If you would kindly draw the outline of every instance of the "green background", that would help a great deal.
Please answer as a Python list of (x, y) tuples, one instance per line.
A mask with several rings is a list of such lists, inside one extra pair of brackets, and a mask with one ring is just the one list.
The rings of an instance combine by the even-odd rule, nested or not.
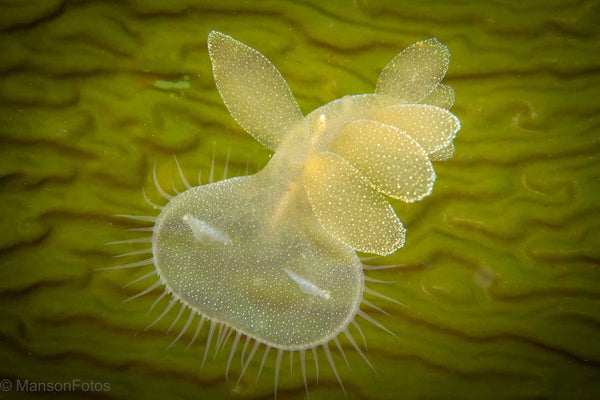
[[(284, 75), (305, 114), (342, 95), (372, 93), (380, 70), (394, 55), (413, 42), (435, 36), (453, 53), (445, 82), (456, 90), (454, 112), (462, 122), (453, 160), (436, 164), (437, 180), (432, 195), (417, 204), (392, 203), (408, 230), (406, 245), (392, 256), (367, 261), (374, 265), (405, 264), (399, 269), (370, 272), (370, 276), (395, 283), (370, 285), (407, 307), (369, 298), (393, 316), (368, 312), (397, 335), (397, 339), (362, 321), (369, 346), (367, 355), (379, 373), (374, 374), (343, 339), (352, 371), (335, 350), (334, 358), (351, 399), (600, 399), (600, 119), (600, 4), (596, 1), (316, 1), (122, 1), (0, 0), (0, 376), (13, 384), (0, 398), (188, 399), (272, 399), (273, 353), (256, 384), (257, 356), (237, 389), (240, 359), (235, 357), (228, 382), (223, 376), (228, 350), (200, 370), (206, 328), (192, 348), (184, 351), (192, 332), (167, 351), (184, 318), (166, 335), (176, 311), (148, 331), (143, 330), (161, 311), (146, 312), (160, 291), (123, 305), (123, 300), (149, 286), (147, 280), (123, 289), (122, 285), (140, 275), (140, 270), (93, 271), (122, 262), (113, 255), (145, 248), (140, 244), (105, 246), (107, 242), (140, 236), (123, 230), (146, 225), (112, 217), (117, 213), (155, 215), (142, 198), (142, 187), (153, 201), (161, 202), (152, 185), (152, 165), (156, 160), (162, 187), (183, 189), (171, 156), (176, 154), (190, 182), (202, 168), (206, 178), (214, 142), (218, 175), (230, 150), (230, 174), (262, 168), (271, 155), (232, 121), (215, 88), (205, 43), (211, 28), (227, 33), (264, 53)], [(112, 390), (101, 392), (24, 393), (14, 390), (17, 379), (40, 382), (109, 381)], [(321, 374), (317, 385), (311, 356), (307, 367), (311, 399), (345, 398), (321, 353)], [(277, 398), (302, 399), (305, 395), (297, 356), (292, 375), (285, 356)]]

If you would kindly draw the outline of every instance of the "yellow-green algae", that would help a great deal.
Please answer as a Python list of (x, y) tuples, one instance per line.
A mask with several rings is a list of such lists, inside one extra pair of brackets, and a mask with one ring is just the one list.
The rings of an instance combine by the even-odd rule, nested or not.
[[(62, 382), (75, 379), (111, 382), (111, 392), (94, 394), (101, 398), (271, 398), (273, 359), (256, 385), (252, 371), (242, 381), (239, 390), (223, 377), (226, 356), (219, 356), (200, 372), (204, 333), (186, 353), (184, 343), (165, 350), (175, 334), (165, 335), (170, 319), (145, 332), (144, 328), (157, 314), (145, 315), (153, 296), (123, 305), (121, 301), (146, 286), (120, 287), (141, 273), (132, 271), (94, 273), (94, 268), (118, 264), (111, 256), (140, 247), (107, 248), (102, 243), (133, 237), (122, 229), (141, 226), (112, 218), (116, 213), (151, 213), (140, 193), (142, 186), (156, 202), (149, 168), (157, 159), (162, 186), (176, 180), (171, 155), (176, 153), (190, 182), (200, 168), (207, 172), (214, 140), (219, 175), (230, 147), (230, 171), (255, 170), (267, 161), (270, 153), (239, 128), (222, 105), (212, 79), (205, 36), (212, 28), (229, 34), (262, 51), (285, 76), (304, 113), (343, 95), (370, 92), (387, 61), (408, 44), (436, 35), (453, 53), (446, 81), (457, 91), (454, 112), (462, 121), (454, 159), (435, 165), (438, 178), (432, 195), (418, 204), (392, 203), (408, 230), (405, 247), (390, 257), (369, 261), (374, 264), (408, 264), (404, 268), (371, 273), (373, 277), (396, 282), (377, 289), (409, 306), (405, 309), (371, 299), (393, 315), (377, 317), (399, 337), (364, 326), (369, 344), (368, 356), (379, 372), (374, 376), (355, 352), (347, 351), (353, 371), (346, 370), (339, 354), (335, 359), (351, 398), (380, 399), (580, 399), (600, 397), (600, 182), (598, 117), (600, 109), (600, 8), (595, 1), (511, 2), (467, 4), (463, 2), (313, 1), (216, 2), (184, 1), (105, 2), (7, 1), (0, 2), (0, 188), (1, 379)], [(309, 367), (311, 398), (344, 398), (330, 370), (323, 363), (318, 386)], [(297, 357), (293, 376), (282, 370), (279, 398), (305, 398)], [(156, 81), (189, 82), (189, 87), (157, 89)], [(1, 393), (6, 398), (42, 397), (41, 393), (12, 392)], [(87, 392), (65, 394), (73, 398), (88, 398)], [(230, 372), (233, 377), (241, 370), (237, 361)]]

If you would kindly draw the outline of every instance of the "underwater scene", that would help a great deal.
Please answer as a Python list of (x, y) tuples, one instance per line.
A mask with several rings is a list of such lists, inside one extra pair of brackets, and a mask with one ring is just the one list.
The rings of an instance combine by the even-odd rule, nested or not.
[(600, 1), (512, 1), (272, 0), (263, 1), (141, 0), (0, 0), (0, 399), (273, 399), (456, 400), (600, 399)]

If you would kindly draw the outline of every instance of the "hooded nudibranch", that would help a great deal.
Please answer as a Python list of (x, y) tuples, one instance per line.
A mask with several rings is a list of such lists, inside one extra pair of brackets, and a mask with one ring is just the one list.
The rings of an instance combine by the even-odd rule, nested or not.
[(208, 47), (216, 86), (230, 114), (250, 135), (275, 153), (265, 168), (255, 174), (192, 187), (182, 178), (187, 190), (173, 197), (164, 192), (156, 182), (157, 189), (168, 201), (157, 217), (138, 217), (143, 220), (154, 221), (154, 227), (138, 229), (150, 231), (153, 237), (114, 243), (151, 242), (152, 248), (133, 253), (153, 252), (150, 259), (109, 269), (154, 265), (156, 269), (133, 282), (158, 274), (158, 281), (135, 297), (146, 294), (164, 284), (165, 290), (155, 302), (170, 294), (171, 300), (156, 322), (171, 310), (176, 303), (182, 303), (176, 322), (186, 309), (190, 315), (173, 345), (199, 316), (199, 321), (190, 346), (206, 320), (210, 321), (203, 364), (217, 328), (217, 351), (233, 336), (227, 370), (240, 342), (244, 338), (241, 377), (260, 345), (264, 345), (263, 364), (270, 349), (276, 349), (275, 392), (283, 352), (299, 352), (306, 387), (305, 352), (311, 350), (317, 366), (317, 349), (321, 347), (341, 385), (329, 348), (330, 340), (342, 351), (337, 336), (343, 333), (349, 342), (368, 363), (348, 329), (351, 323), (363, 336), (355, 319), (356, 315), (384, 328), (359, 308), (361, 304), (378, 308), (363, 298), (364, 293), (386, 298), (365, 286), (365, 267), (354, 251), (386, 255), (404, 246), (405, 229), (384, 195), (412, 203), (429, 195), (436, 177), (431, 161), (448, 159), (454, 153), (452, 141), (460, 127), (459, 119), (448, 111), (454, 100), (454, 91), (440, 82), (448, 69), (450, 51), (435, 38), (415, 43), (397, 55), (381, 72), (374, 94), (346, 96), (326, 104), (304, 117), (287, 84), (273, 64), (262, 54), (227, 35), (212, 30), (208, 37)]

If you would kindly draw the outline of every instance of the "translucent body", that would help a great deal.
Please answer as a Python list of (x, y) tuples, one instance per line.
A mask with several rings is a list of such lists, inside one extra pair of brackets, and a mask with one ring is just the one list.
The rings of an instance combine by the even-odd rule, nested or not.
[[(159, 216), (155, 228), (153, 249), (156, 267), (169, 290), (190, 307), (211, 319), (228, 324), (241, 332), (269, 345), (286, 349), (309, 348), (335, 337), (351, 321), (362, 299), (363, 277), (360, 261), (353, 251), (329, 236), (310, 213), (310, 206), (300, 191), (278, 218), (274, 218), (282, 204), (281, 197), (291, 185), (265, 170), (256, 175), (230, 179), (209, 185), (192, 188), (174, 198)], [(215, 243), (206, 245), (196, 239), (192, 231), (182, 220), (185, 213), (205, 221), (231, 237), (231, 244)], [(304, 279), (330, 296), (310, 295), (294, 280), (286, 270)]]
[[(343, 332), (359, 311), (364, 287), (363, 269), (355, 250), (383, 255), (393, 253), (404, 244), (405, 229), (384, 196), (388, 195), (411, 203), (430, 194), (436, 177), (430, 158), (442, 159), (451, 153), (452, 140), (460, 126), (458, 119), (445, 108), (452, 105), (453, 93), (449, 87), (439, 84), (447, 68), (448, 50), (435, 39), (417, 43), (398, 56), (384, 69), (375, 94), (345, 97), (327, 104), (303, 118), (287, 85), (275, 67), (261, 54), (226, 35), (210, 32), (209, 47), (217, 87), (233, 117), (254, 137), (275, 152), (267, 166), (256, 175), (234, 178), (190, 189), (174, 197), (162, 210), (153, 229), (152, 246), (154, 262), (162, 281), (171, 293), (198, 314), (227, 325), (268, 346), (286, 350), (305, 350), (325, 344)], [(409, 100), (415, 104), (400, 104)]]

